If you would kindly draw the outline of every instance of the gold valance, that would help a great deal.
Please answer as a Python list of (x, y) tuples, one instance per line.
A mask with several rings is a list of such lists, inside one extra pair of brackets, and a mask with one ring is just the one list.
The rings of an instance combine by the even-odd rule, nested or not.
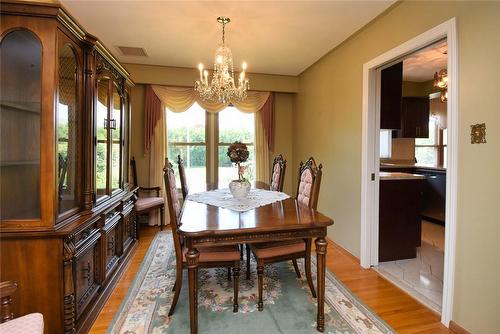
[[(166, 108), (174, 112), (184, 112), (196, 102), (206, 111), (216, 113), (221, 111), (228, 106), (218, 102), (212, 102), (203, 100), (193, 88), (171, 87), (167, 86), (151, 85), (154, 92), (162, 102)], [(252, 113), (260, 111), (268, 99), (271, 92), (249, 91), (248, 90), (246, 99), (240, 102), (232, 103), (240, 112)]]

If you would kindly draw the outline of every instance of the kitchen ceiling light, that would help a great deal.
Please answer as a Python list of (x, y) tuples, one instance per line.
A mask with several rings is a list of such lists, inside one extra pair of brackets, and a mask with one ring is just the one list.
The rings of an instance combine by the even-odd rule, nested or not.
[(434, 78), (433, 86), (436, 88), (440, 89), (441, 93), (440, 98), (441, 102), (447, 102), (448, 94), (447, 88), (448, 86), (448, 81), (447, 70), (443, 69), (438, 72), (435, 73)]

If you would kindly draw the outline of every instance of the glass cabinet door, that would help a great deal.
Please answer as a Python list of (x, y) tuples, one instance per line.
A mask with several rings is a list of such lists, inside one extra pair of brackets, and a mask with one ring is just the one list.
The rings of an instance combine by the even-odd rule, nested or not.
[(109, 112), (109, 97), (108, 93), (109, 83), (109, 79), (102, 78), (98, 81), (97, 90), (96, 117), (96, 139), (95, 154), (96, 158), (95, 169), (95, 184), (96, 200), (108, 194), (108, 183), (109, 173), (108, 169), (109, 163), (108, 141), (109, 135), (108, 127), (109, 120), (108, 116)]
[(77, 137), (77, 63), (74, 51), (70, 45), (66, 44), (61, 49), (59, 55), (59, 69), (58, 100), (56, 118), (57, 154), (56, 159), (58, 168), (57, 173), (58, 178), (57, 182), (58, 198), (58, 212), (62, 213), (77, 206), (76, 189), (76, 161)]
[(1, 69), (0, 74), (0, 206), (0, 220), (28, 219), (39, 219), (41, 215), (40, 204), (40, 154), (41, 79), (42, 47), (37, 37), (31, 32), (24, 30), (16, 30), (9, 33), (2, 38), (0, 46)]
[(112, 137), (111, 146), (111, 190), (112, 192), (120, 188), (122, 179), (121, 172), (122, 134), (122, 99), (115, 85), (113, 83), (113, 106), (110, 121), (111, 139)]
[(128, 95), (126, 92), (123, 105), (122, 130), (122, 135), (123, 139), (122, 144), (122, 167), (123, 169), (122, 174), (123, 180), (125, 187), (129, 182), (129, 149), (130, 119), (130, 109)]

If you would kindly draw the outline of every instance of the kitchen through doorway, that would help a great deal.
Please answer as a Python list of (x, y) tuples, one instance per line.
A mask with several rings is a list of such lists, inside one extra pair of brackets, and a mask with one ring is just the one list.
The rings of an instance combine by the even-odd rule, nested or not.
[[(420, 34), (366, 62), (363, 66), (362, 141), (361, 172), (361, 204), (360, 263), (362, 267), (369, 268), (379, 265), (379, 193), (383, 175), (381, 171), (380, 145), (381, 135), (380, 131), (381, 121), (381, 70), (389, 67), (439, 42), (446, 41), (447, 45), (447, 80), (446, 132), (442, 134), (446, 139), (446, 149), (442, 144), (443, 156), (446, 160), (445, 193), (444, 263), (443, 271), (441, 321), (445, 326), (449, 326), (453, 313), (453, 301), (456, 245), (458, 179), (457, 174), (458, 152), (458, 121), (459, 117), (458, 90), (459, 75), (458, 64), (457, 24), (456, 18), (452, 18)], [(421, 210), (411, 201), (402, 201), (406, 196), (395, 197), (408, 208), (399, 212), (417, 212)], [(410, 230), (414, 236), (412, 240), (415, 250), (406, 249), (415, 259), (418, 240), (422, 243), (422, 230), (418, 233)], [(421, 135), (425, 134), (425, 129), (414, 126), (404, 130), (407, 132), (413, 130), (415, 134)], [(419, 146), (418, 150), (426, 151), (427, 143), (415, 143), (415, 149)], [(437, 174), (432, 174), (424, 180), (437, 180)], [(425, 233), (427, 224), (417, 224)], [(405, 187), (408, 192), (419, 192)], [(389, 187), (394, 183), (384, 182)], [(382, 258), (380, 262), (390, 261)], [(391, 202), (394, 207), (397, 202)], [(435, 172), (434, 168), (428, 172)]]
[(441, 313), (443, 293), (444, 247), (446, 220), (447, 116), (447, 83), (448, 45), (446, 40), (441, 40), (393, 62), (388, 66), (380, 67), (380, 153), (379, 186), (379, 240), (378, 265), (374, 267), (378, 272), (423, 303), (437, 312)]

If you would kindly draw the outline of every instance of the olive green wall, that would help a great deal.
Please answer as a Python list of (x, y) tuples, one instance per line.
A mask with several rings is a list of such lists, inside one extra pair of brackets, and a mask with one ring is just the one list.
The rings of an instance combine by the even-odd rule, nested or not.
[[(301, 74), (294, 112), (293, 156), (295, 165), (303, 157), (313, 154), (324, 165), (323, 180), (318, 209), (335, 219), (335, 225), (329, 229), (329, 236), (356, 256), (360, 255), (360, 236), (362, 101), (362, 64), (453, 17), (457, 17), (459, 62), (458, 173), (458, 218), (453, 320), (473, 333), (500, 333), (500, 318), (497, 313), (500, 308), (500, 253), (497, 248), (500, 234), (500, 221), (497, 207), (500, 196), (500, 114), (497, 99), (500, 89), (500, 2), (418, 2), (410, 1), (397, 4), (325, 56)], [(470, 144), (470, 125), (484, 122), (487, 129), (487, 144)]]

